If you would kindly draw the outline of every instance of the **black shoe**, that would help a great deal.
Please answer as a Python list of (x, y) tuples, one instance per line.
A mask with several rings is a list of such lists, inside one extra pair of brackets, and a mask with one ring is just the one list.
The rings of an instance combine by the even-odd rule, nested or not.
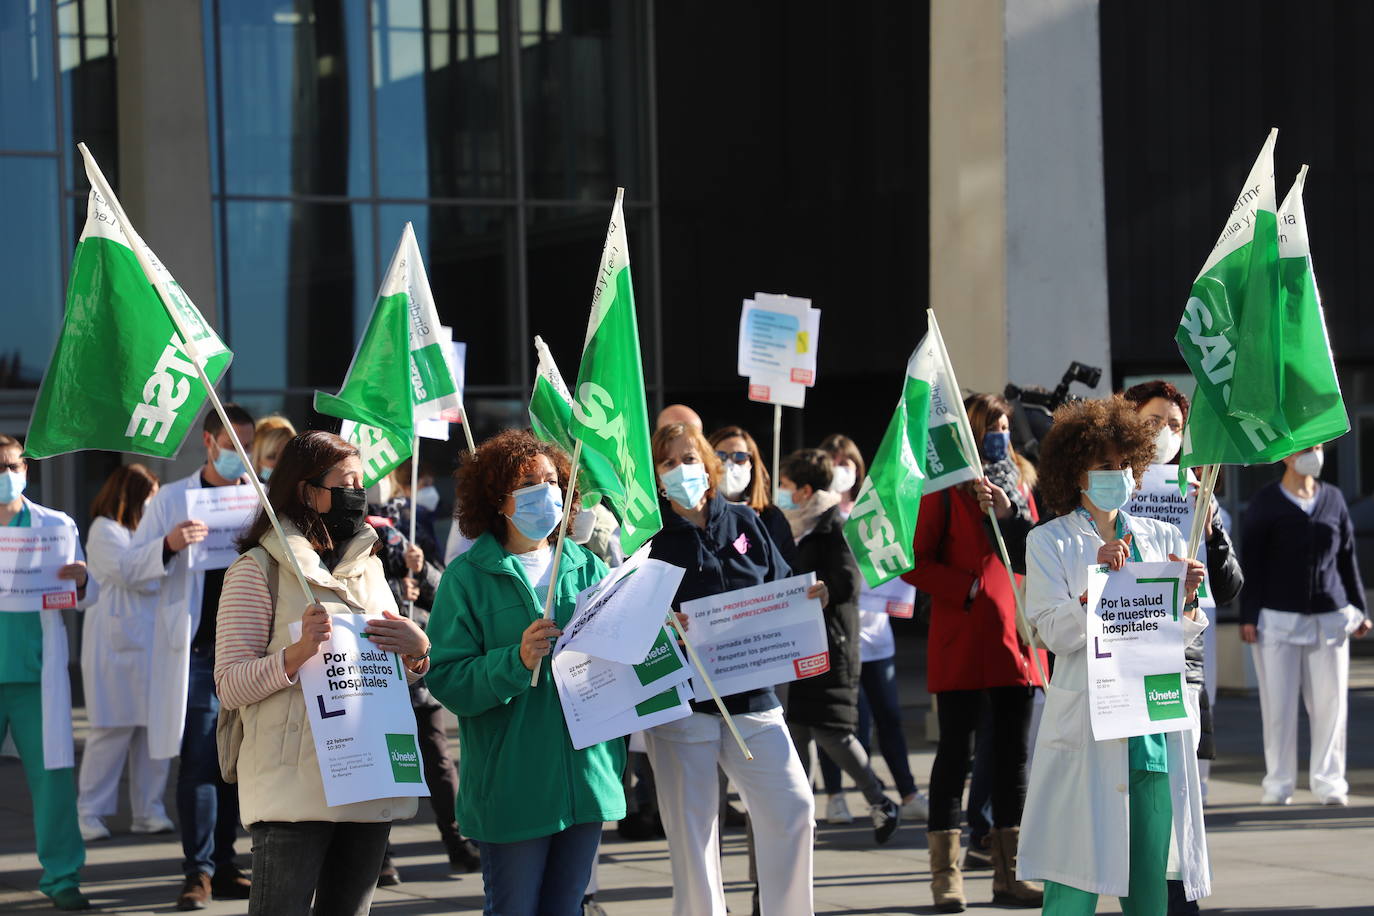
[(741, 828), (745, 827), (747, 822), (745, 813), (731, 804), (727, 804), (724, 819), (724, 826), (727, 828)]
[(219, 899), (249, 899), (251, 894), (251, 882), (242, 872), (232, 865), (218, 866), (215, 873), (210, 880), (210, 886), (213, 897)]
[(870, 807), (870, 813), (874, 826), (874, 832), (875, 842), (880, 845), (886, 843), (896, 831), (900, 822), (900, 807), (890, 799), (884, 798), (882, 803)]
[(481, 866), (480, 851), (474, 842), (469, 839), (460, 837), (457, 841), (448, 845), (448, 857), (451, 874), (470, 873), (479, 870)]
[(390, 887), (398, 885), (402, 882), (398, 871), (394, 865), (390, 855), (384, 856), (384, 859), (376, 883), (376, 887)]
[(583, 916), (607, 916), (606, 910), (598, 903), (594, 900), (593, 895), (587, 895), (583, 897), (581, 912)]
[(623, 839), (629, 841), (645, 841), (655, 839), (660, 835), (657, 831), (652, 817), (642, 812), (635, 812), (620, 820), (617, 826), (617, 833)]

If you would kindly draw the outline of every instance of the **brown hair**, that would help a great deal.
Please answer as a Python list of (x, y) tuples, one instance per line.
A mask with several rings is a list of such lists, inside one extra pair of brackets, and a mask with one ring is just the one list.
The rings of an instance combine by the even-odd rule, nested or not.
[(1189, 399), (1178, 388), (1168, 381), (1157, 379), (1135, 385), (1125, 390), (1122, 396), (1138, 410), (1142, 408), (1151, 400), (1161, 397), (1179, 407), (1185, 424), (1189, 414)]
[(708, 439), (713, 455), (717, 446), (726, 439), (736, 437), (743, 439), (751, 460), (751, 480), (745, 492), (745, 503), (758, 514), (771, 503), (771, 478), (760, 451), (755, 441), (749, 432), (738, 426), (727, 426), (713, 432)]
[(456, 521), (462, 534), (472, 540), (490, 532), (502, 546), (506, 543), (507, 519), (501, 512), (501, 506), (528, 464), (540, 455), (547, 457), (553, 465), (567, 505), (571, 506), (569, 529), (577, 514), (580, 495), (575, 485), (569, 486), (570, 459), (558, 446), (540, 440), (527, 430), (505, 429), (482, 443), (473, 454), (466, 458), (456, 472)]
[(781, 460), (779, 470), (779, 476), (788, 478), (797, 488), (808, 485), (816, 492), (827, 490), (832, 483), (834, 464), (829, 452), (819, 449), (806, 448), (795, 451)]
[[(23, 444), (19, 439), (0, 432), (0, 449), (11, 447), (18, 447), (22, 454)], [(23, 460), (21, 453), (21, 460)]]
[(706, 439), (701, 429), (695, 426), (679, 423), (672, 423), (658, 428), (654, 433), (651, 442), (652, 458), (656, 469), (658, 464), (664, 460), (669, 444), (678, 438), (685, 436), (691, 439), (707, 472), (709, 484), (707, 492), (708, 498), (714, 498), (723, 473), (723, 466), (710, 443)]
[(855, 464), (855, 481), (852, 487), (841, 496), (852, 501), (856, 500), (866, 474), (866, 463), (856, 444), (852, 439), (842, 434), (831, 434), (824, 439), (818, 447), (829, 454), (837, 466), (840, 458), (847, 458)]
[[(336, 547), (319, 514), (304, 498), (304, 484), (318, 480), (346, 458), (359, 456), (358, 449), (335, 434), (319, 430), (310, 430), (294, 437), (284, 446), (267, 486), (268, 498), (279, 519), (290, 520), (317, 553)], [(235, 542), (241, 554), (254, 547), (272, 527), (265, 511), (260, 508), (252, 523)]]
[(90, 512), (92, 518), (107, 517), (129, 530), (134, 530), (140, 522), (147, 500), (160, 483), (158, 477), (142, 464), (134, 463), (116, 468), (102, 486), (92, 504)]
[[(1011, 418), (1012, 410), (1011, 405), (1001, 396), (989, 393), (969, 395), (964, 402), (975, 444), (981, 447), (982, 440), (992, 426), (1002, 417)], [(1016, 465), (1022, 481), (1028, 488), (1034, 488), (1037, 482), (1037, 473), (1035, 467), (1026, 459), (1018, 454), (1009, 443), (1008, 455)]]
[(1114, 395), (1106, 399), (1081, 401), (1063, 405), (1054, 414), (1052, 427), (1041, 442), (1040, 473), (1040, 489), (1046, 504), (1057, 514), (1066, 514), (1081, 504), (1081, 475), (1101, 460), (1109, 449), (1117, 450), (1133, 471), (1137, 486), (1154, 457), (1155, 431), (1121, 395)]
[[(231, 423), (237, 426), (243, 426), (254, 427), (254, 418), (246, 409), (234, 402), (225, 402), (222, 404), (225, 414)], [(203, 431), (210, 434), (213, 439), (226, 427), (217, 410), (212, 409), (206, 413), (202, 424)]]

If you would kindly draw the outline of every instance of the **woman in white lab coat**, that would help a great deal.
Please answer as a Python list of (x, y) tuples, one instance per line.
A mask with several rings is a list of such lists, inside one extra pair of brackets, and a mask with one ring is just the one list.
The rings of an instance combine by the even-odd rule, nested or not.
[[(1197, 704), (1185, 690), (1191, 728), (1163, 736), (1095, 741), (1089, 716), (1085, 624), (1089, 566), (1103, 564), (1119, 570), (1125, 562), (1180, 560), (1187, 548), (1177, 527), (1120, 512), (1154, 455), (1154, 432), (1121, 397), (1070, 404), (1056, 412), (1052, 429), (1042, 443), (1040, 474), (1042, 498), (1060, 517), (1032, 531), (1028, 539), (1026, 611), (1033, 627), (1055, 658), (1023, 816), (1018, 875), (1047, 881), (1043, 912), (1049, 916), (1093, 914), (1099, 893), (1120, 896), (1124, 913), (1157, 916), (1167, 909), (1166, 877), (1181, 879), (1189, 900), (1208, 895), (1210, 883), (1195, 752)], [(1208, 621), (1196, 608), (1196, 591), (1205, 567), (1190, 559), (1185, 585), (1184, 640), (1199, 639)]]
[(78, 807), (83, 838), (90, 842), (111, 835), (102, 818), (116, 813), (120, 776), (127, 758), (133, 833), (165, 833), (174, 829), (163, 804), (170, 759), (153, 759), (149, 752), (147, 724), (152, 677), (153, 636), (159, 578), (138, 578), (128, 547), (146, 505), (158, 488), (158, 478), (140, 463), (118, 467), (109, 477), (95, 499), (86, 549), (90, 575), (101, 584), (99, 600), (85, 613), (81, 662), (90, 727), (80, 769)]

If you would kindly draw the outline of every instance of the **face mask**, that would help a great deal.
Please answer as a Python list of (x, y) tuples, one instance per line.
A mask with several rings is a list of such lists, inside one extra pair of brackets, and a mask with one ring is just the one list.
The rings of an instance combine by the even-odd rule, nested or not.
[(699, 463), (681, 464), (669, 471), (660, 475), (660, 481), (668, 497), (684, 509), (695, 509), (697, 505), (709, 487), (709, 479), (704, 465)]
[(776, 506), (784, 512), (794, 511), (799, 508), (799, 504), (794, 499), (795, 490), (786, 490), (780, 488), (777, 493)]
[(842, 495), (847, 494), (854, 486), (856, 479), (856, 471), (854, 467), (846, 464), (835, 468), (829, 490)]
[(269, 480), (274, 469), (271, 467), (263, 467), (260, 472), (261, 480), (266, 483)]
[(245, 465), (236, 452), (230, 447), (220, 447), (220, 452), (213, 462), (213, 466), (217, 474), (222, 478), (229, 481), (237, 481), (246, 471)]
[(522, 535), (533, 541), (540, 541), (547, 537), (559, 523), (563, 507), (562, 491), (554, 484), (540, 483), (512, 491), (516, 512), (508, 517)]
[(1181, 435), (1166, 425), (1161, 427), (1156, 436), (1154, 462), (1158, 464), (1166, 464), (1173, 460), (1180, 448), (1182, 439)]
[(752, 479), (752, 464), (738, 464), (734, 462), (726, 461), (721, 488), (722, 495), (729, 500), (737, 500), (741, 498)]
[(1000, 462), (1007, 458), (1010, 450), (1010, 433), (1003, 431), (990, 431), (985, 434), (982, 443), (982, 451), (984, 459), (991, 463)]
[(366, 490), (359, 488), (331, 487), (331, 508), (326, 512), (321, 514), (321, 518), (336, 547), (340, 547), (353, 537), (365, 525), (366, 505)]
[(0, 472), (0, 504), (7, 504), (17, 499), (23, 494), (27, 482), (25, 473), (12, 471)]
[(597, 520), (595, 512), (589, 510), (582, 510), (573, 519), (572, 540), (579, 545), (584, 545), (589, 542), (595, 530)]
[[(1310, 451), (1301, 454), (1295, 459), (1292, 466), (1295, 472), (1301, 475), (1315, 477), (1320, 476), (1324, 462), (1324, 452)], [(0, 496), (0, 502), (4, 498)]]
[(1131, 467), (1122, 470), (1100, 471), (1088, 471), (1089, 487), (1083, 491), (1091, 502), (1101, 511), (1110, 512), (1122, 508), (1129, 500), (1135, 488), (1135, 480)]
[(419, 490), (415, 500), (418, 507), (425, 509), (432, 512), (439, 506), (440, 497), (436, 487), (432, 486), (426, 486)]

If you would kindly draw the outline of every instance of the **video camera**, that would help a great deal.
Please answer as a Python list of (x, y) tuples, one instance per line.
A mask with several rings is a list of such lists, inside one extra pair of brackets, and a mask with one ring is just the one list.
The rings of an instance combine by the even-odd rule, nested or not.
[(1064, 404), (1081, 399), (1069, 393), (1071, 384), (1078, 383), (1094, 389), (1101, 380), (1102, 369), (1073, 360), (1065, 372), (1056, 388), (1050, 392), (1039, 386), (1022, 387), (1009, 383), (1005, 386), (1004, 397), (1012, 405), (1011, 430), (1013, 445), (1017, 452), (1038, 463), (1040, 441), (1052, 425), (1052, 413)]

